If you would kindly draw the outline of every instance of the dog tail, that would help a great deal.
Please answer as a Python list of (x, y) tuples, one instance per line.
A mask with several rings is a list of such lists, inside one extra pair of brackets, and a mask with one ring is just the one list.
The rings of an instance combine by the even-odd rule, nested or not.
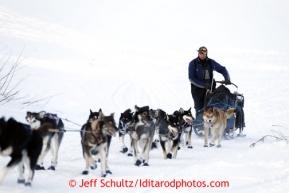
[(230, 108), (226, 110), (225, 114), (228, 120), (235, 112), (235, 108)]

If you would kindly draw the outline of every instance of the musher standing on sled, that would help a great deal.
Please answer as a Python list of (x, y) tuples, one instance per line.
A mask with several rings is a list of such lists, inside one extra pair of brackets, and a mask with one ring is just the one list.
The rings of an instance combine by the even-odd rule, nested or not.
[[(208, 52), (206, 47), (203, 46), (199, 48), (198, 53), (198, 57), (193, 60), (189, 63), (188, 73), (190, 82), (191, 82), (191, 92), (194, 102), (194, 107), (196, 111), (196, 117), (197, 117), (200, 110), (204, 107), (205, 103), (205, 98), (206, 92), (212, 88), (212, 90), (214, 90), (216, 86), (215, 80), (214, 82), (213, 79), (213, 71), (216, 71), (223, 75), (224, 79), (225, 79), (224, 84), (229, 85), (227, 84), (231, 84), (230, 77), (228, 72), (226, 68), (215, 61), (215, 60), (208, 58), (207, 54)], [(212, 84), (213, 81), (213, 86)]]

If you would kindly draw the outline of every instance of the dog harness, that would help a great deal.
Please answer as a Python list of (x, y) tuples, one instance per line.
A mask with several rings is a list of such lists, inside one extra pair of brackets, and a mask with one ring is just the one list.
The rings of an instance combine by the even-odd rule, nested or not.
[(57, 123), (55, 124), (58, 125), (60, 119), (61, 118), (57, 117), (57, 115), (49, 113), (47, 113), (43, 115), (45, 116), (43, 117), (48, 118), (53, 120)]
[[(97, 129), (98, 127), (98, 122), (95, 127), (96, 127), (95, 131), (97, 132), (95, 132), (93, 131), (91, 125), (90, 127), (90, 131), (93, 137), (95, 138), (97, 146), (101, 144), (103, 141), (103, 135), (100, 130)], [(98, 135), (95, 135), (96, 134)]]
[(182, 121), (181, 127), (182, 131), (186, 132), (185, 131), (185, 129), (190, 126), (192, 126), (190, 124), (185, 121), (184, 120), (183, 118)]

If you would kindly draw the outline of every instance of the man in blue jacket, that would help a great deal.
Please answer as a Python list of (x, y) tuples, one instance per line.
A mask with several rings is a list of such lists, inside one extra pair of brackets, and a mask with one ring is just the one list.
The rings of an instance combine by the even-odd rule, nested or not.
[(193, 60), (189, 63), (188, 73), (190, 82), (191, 82), (191, 92), (194, 102), (194, 107), (196, 111), (196, 117), (201, 109), (204, 107), (205, 103), (204, 98), (205, 100), (205, 95), (207, 91), (212, 90), (212, 92), (215, 88), (216, 84), (213, 80), (213, 71), (216, 71), (222, 74), (225, 80), (224, 82), (226, 85), (231, 83), (229, 74), (225, 67), (216, 62), (215, 60), (208, 58), (208, 51), (206, 47), (203, 46), (199, 48), (198, 53), (198, 57)]

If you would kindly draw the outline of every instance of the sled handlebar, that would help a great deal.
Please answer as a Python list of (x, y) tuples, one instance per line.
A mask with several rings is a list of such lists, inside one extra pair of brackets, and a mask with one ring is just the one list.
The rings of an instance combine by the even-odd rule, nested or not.
[[(225, 82), (223, 81), (215, 81), (216, 83), (225, 84)], [(238, 87), (236, 84), (232, 83), (229, 85), (234, 85), (237, 89)]]

